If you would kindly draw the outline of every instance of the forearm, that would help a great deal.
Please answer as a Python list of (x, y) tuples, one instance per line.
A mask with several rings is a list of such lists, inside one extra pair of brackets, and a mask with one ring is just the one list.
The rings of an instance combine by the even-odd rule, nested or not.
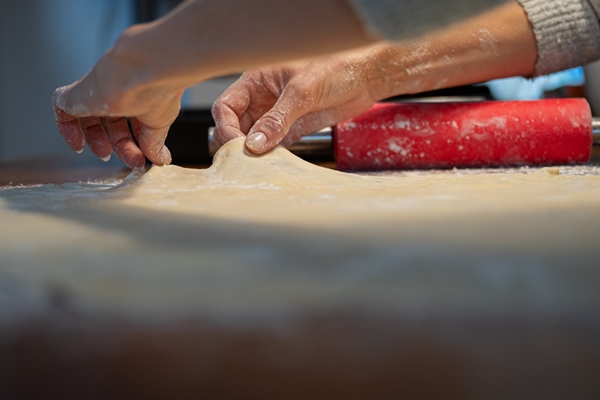
[(136, 80), (145, 79), (154, 83), (163, 82), (184, 87), (210, 77), (236, 72), (252, 67), (318, 55), (373, 43), (377, 39), (369, 35), (345, 0), (307, 0), (292, 3), (279, 0), (268, 0), (257, 2), (246, 0), (225, 1), (219, 0), (191, 0), (184, 3), (166, 17), (151, 23), (131, 28), (120, 37), (114, 51), (125, 62), (135, 64)]
[(376, 97), (380, 99), (397, 95), (415, 93), (467, 84), (471, 84), (509, 76), (532, 76), (536, 59), (536, 41), (527, 18), (522, 8), (514, 1), (491, 11), (450, 27), (428, 35), (417, 41), (407, 43), (379, 45), (374, 47), (372, 59), (379, 62), (373, 67), (381, 72), (378, 78), (373, 72), (374, 83), (380, 90)]

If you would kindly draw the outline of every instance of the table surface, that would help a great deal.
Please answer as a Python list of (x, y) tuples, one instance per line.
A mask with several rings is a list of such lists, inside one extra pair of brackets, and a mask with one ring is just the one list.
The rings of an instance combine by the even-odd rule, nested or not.
[(49, 183), (60, 184), (70, 182), (81, 182), (124, 177), (131, 171), (115, 162), (108, 164), (94, 158), (70, 156), (70, 157), (47, 156), (28, 159), (7, 161), (0, 162), (0, 186), (26, 185), (43, 184)]
[[(416, 316), (405, 318), (389, 315), (362, 316), (324, 313), (300, 317), (292, 325), (287, 321), (260, 321), (239, 325), (228, 323), (206, 325), (193, 320), (175, 321), (153, 325), (143, 319), (139, 321), (73, 313), (59, 285), (47, 289), (46, 309), (24, 316), (18, 327), (0, 325), (0, 398), (93, 398), (133, 399), (138, 398), (278, 398), (342, 398), (346, 399), (395, 398), (557, 398), (600, 399), (600, 316), (525, 319), (516, 314), (470, 319), (463, 316), (427, 319)], [(69, 157), (26, 160), (0, 163), (0, 186), (93, 181), (125, 177), (129, 171), (117, 164), (105, 164), (94, 160)], [(6, 285), (0, 268), (0, 302), (11, 302), (10, 287)]]

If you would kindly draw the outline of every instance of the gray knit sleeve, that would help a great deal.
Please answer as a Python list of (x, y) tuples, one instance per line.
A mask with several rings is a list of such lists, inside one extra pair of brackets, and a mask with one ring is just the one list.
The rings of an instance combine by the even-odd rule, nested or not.
[(348, 0), (357, 12), (367, 29), (373, 34), (381, 38), (393, 40), (411, 38), (437, 28), (443, 27), (460, 20), (477, 14), (508, 1), (509, 0)]
[(535, 75), (542, 75), (585, 64), (600, 59), (600, 23), (598, 17), (600, 10), (600, 0), (518, 0), (523, 7), (532, 26), (537, 41), (538, 55), (536, 66)]

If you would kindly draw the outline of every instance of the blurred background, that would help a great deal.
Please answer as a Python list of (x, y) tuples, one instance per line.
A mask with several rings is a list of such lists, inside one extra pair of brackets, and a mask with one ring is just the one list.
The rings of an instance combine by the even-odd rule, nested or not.
[[(0, 161), (32, 158), (44, 156), (77, 157), (63, 142), (55, 127), (51, 99), (54, 88), (76, 81), (89, 70), (103, 53), (113, 44), (120, 32), (132, 23), (151, 20), (165, 13), (176, 4), (179, 0), (0, 0), (0, 50), (2, 55), (0, 65)], [(499, 99), (514, 99), (539, 98), (549, 93), (555, 93), (565, 87), (581, 87), (584, 82), (584, 69), (576, 69), (558, 75), (530, 81), (519, 78), (491, 82), (487, 85), (493, 97)], [(203, 124), (208, 124), (210, 106), (219, 94), (234, 81), (236, 77), (225, 77), (204, 83), (186, 93), (183, 108), (196, 111), (191, 116)], [(598, 101), (594, 98), (597, 91), (592, 88), (600, 83), (600, 66), (586, 67), (589, 97), (594, 106)], [(184, 141), (195, 136), (192, 131), (187, 139), (183, 133), (178, 136)], [(95, 158), (87, 149), (81, 157)], [(120, 162), (113, 158), (112, 163)]]
[(20, 159), (48, 155), (60, 155), (71, 156), (72, 151), (65, 145), (55, 127), (51, 99), (54, 88), (73, 82), (87, 72), (116, 38), (120, 32), (134, 20), (134, 8), (129, 0), (26, 0), (20, 1), (0, 0), (0, 50), (2, 55), (0, 69), (0, 160)]

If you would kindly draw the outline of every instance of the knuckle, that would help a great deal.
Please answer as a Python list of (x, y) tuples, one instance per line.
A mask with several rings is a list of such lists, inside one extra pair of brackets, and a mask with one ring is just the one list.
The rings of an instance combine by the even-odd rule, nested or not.
[(95, 117), (88, 117), (86, 118), (80, 118), (79, 121), (80, 126), (82, 130), (86, 131), (96, 127), (101, 127), (101, 122), (99, 118)]
[(211, 109), (211, 113), (214, 118), (215, 115), (222, 106), (222, 104), (220, 98), (219, 98), (212, 104)]
[(286, 88), (286, 95), (291, 96), (297, 98), (305, 99), (310, 97), (310, 92), (309, 88), (311, 85), (309, 80), (304, 80), (301, 82), (297, 81), (299, 80), (295, 80), (290, 82)]
[(271, 133), (276, 134), (282, 134), (286, 133), (288, 129), (287, 116), (286, 114), (279, 110), (272, 110), (272, 111), (264, 115), (261, 121), (261, 129), (267, 130)]
[(223, 102), (222, 98), (219, 98), (212, 104), (211, 109), (211, 114), (217, 125), (219, 122), (219, 118), (225, 106), (224, 102)]
[(107, 133), (118, 131), (125, 131), (129, 132), (129, 128), (127, 124), (127, 121), (125, 117), (101, 117), (101, 123), (103, 127)]
[(110, 116), (106, 117), (103, 119), (109, 124), (114, 124), (121, 123), (126, 121), (126, 118), (124, 117), (118, 116), (116, 117)]

